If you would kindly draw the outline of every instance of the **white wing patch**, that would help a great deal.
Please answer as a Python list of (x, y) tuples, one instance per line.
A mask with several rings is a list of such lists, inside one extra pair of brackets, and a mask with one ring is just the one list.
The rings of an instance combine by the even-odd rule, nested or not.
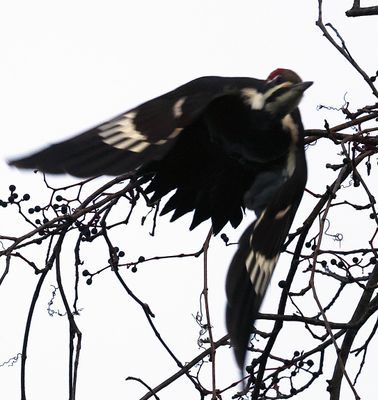
[(183, 97), (178, 100), (177, 100), (173, 106), (173, 114), (176, 119), (180, 118), (183, 114), (183, 112), (182, 107), (186, 100), (186, 97)]
[(146, 137), (137, 130), (134, 123), (134, 119), (136, 114), (135, 112), (129, 112), (98, 127), (100, 131), (98, 135), (102, 138), (103, 142), (113, 147), (120, 149), (128, 149), (132, 151), (140, 152), (150, 145), (146, 141)]
[[(162, 139), (152, 144), (145, 135), (137, 130), (134, 121), (137, 112), (129, 112), (119, 117), (112, 120), (98, 127), (100, 131), (98, 134), (104, 143), (120, 150), (127, 150), (138, 153), (141, 152), (151, 145), (160, 145), (164, 144), (169, 140), (173, 139), (180, 133), (183, 128), (175, 128), (172, 133), (168, 135), (166, 139)], [(183, 101), (182, 104), (186, 99), (179, 99)]]
[[(254, 228), (255, 230), (260, 223), (264, 217), (266, 212), (266, 209), (264, 209), (261, 213), (259, 217), (256, 221), (255, 224)], [(252, 243), (253, 233), (250, 238), (250, 244)]]
[(173, 129), (175, 130), (166, 138), (168, 139), (166, 140), (163, 139), (158, 142), (158, 144), (163, 144), (161, 143), (159, 142), (165, 142), (163, 143), (167, 142), (167, 140), (172, 139), (173, 139), (178, 136), (178, 134), (184, 129), (179, 127), (177, 128)]
[(136, 112), (128, 112), (100, 126), (97, 128), (103, 131), (101, 135), (102, 137), (106, 137), (112, 134), (112, 130), (118, 128), (125, 133), (131, 134), (135, 132), (140, 135), (139, 131), (136, 131), (134, 123), (134, 119), (136, 115)]
[(279, 255), (276, 256), (271, 259), (266, 258), (263, 254), (251, 250), (246, 260), (246, 267), (248, 272), (250, 276), (250, 280), (256, 292), (261, 295), (264, 293), (274, 269), (278, 259)]
[(278, 211), (274, 218), (276, 220), (282, 219), (287, 213), (291, 208), (291, 205), (288, 205), (287, 207), (282, 210)]

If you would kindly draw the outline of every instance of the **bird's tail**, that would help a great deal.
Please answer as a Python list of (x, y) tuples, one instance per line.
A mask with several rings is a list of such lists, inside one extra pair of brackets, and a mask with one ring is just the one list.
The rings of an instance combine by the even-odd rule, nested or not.
[[(299, 205), (306, 184), (306, 169), (296, 170), (291, 178), (282, 185), (273, 198), (271, 202), (259, 216), (246, 230), (241, 237), (238, 249), (231, 263), (226, 280), (226, 292), (228, 301), (226, 315), (226, 322), (238, 365), (242, 369), (244, 365), (246, 352), (252, 328), (283, 246)], [(304, 157), (304, 154), (298, 154), (299, 157)]]

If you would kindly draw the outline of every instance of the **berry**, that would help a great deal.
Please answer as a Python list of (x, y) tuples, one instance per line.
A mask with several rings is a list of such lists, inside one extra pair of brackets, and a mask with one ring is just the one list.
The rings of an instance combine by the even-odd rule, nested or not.
[(225, 243), (226, 245), (229, 241), (229, 239), (227, 235), (223, 233), (222, 233), (220, 237)]
[(281, 280), (280, 282), (279, 280), (278, 286), (283, 289), (284, 288), (288, 285), (287, 284), (285, 280)]

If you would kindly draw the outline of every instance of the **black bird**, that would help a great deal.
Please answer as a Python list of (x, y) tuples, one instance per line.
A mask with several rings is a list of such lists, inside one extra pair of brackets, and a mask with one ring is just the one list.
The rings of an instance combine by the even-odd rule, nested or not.
[(239, 366), (243, 367), (250, 331), (263, 298), (284, 241), (287, 235), (303, 193), (307, 176), (303, 140), (303, 130), (298, 105), (304, 92), (313, 82), (303, 82), (295, 72), (285, 69), (277, 69), (265, 80), (243, 77), (225, 77), (209, 76), (196, 79), (72, 138), (50, 146), (27, 157), (11, 161), (10, 164), (20, 168), (30, 168), (49, 173), (68, 173), (78, 177), (88, 177), (100, 175), (119, 175), (135, 169), (137, 177), (149, 182), (146, 192), (151, 194), (151, 203), (156, 201), (175, 190), (163, 209), (162, 214), (173, 211), (172, 221), (189, 212), (195, 211), (190, 230), (210, 217), (215, 235), (229, 222), (235, 228), (241, 223), (245, 206), (255, 211), (257, 219), (242, 235), (239, 247), (229, 269), (226, 285), (228, 299), (227, 324)]

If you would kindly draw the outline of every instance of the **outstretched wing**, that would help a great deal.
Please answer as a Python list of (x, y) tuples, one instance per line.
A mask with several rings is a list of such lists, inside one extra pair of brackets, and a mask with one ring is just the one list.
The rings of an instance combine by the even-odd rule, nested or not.
[(80, 177), (87, 177), (101, 175), (118, 175), (132, 170), (150, 161), (162, 159), (175, 142), (182, 131), (193, 123), (212, 100), (222, 95), (235, 92), (243, 88), (258, 88), (262, 86), (264, 81), (248, 78), (203, 77), (192, 81), (172, 91), (160, 96), (68, 140), (55, 144), (27, 157), (11, 161), (10, 164), (21, 168), (37, 169), (49, 173), (67, 173)]
[(272, 200), (261, 213), (256, 221), (249, 226), (243, 234), (240, 240), (238, 249), (231, 263), (226, 280), (226, 290), (228, 302), (226, 313), (226, 320), (228, 331), (230, 335), (238, 365), (242, 369), (244, 365), (247, 347), (253, 325), (262, 302), (271, 277), (279, 257), (283, 244), (291, 226), (304, 191), (307, 177), (307, 171), (302, 138), (303, 128), (299, 119), (300, 136), (295, 152), (295, 169), (290, 178), (278, 188)]

